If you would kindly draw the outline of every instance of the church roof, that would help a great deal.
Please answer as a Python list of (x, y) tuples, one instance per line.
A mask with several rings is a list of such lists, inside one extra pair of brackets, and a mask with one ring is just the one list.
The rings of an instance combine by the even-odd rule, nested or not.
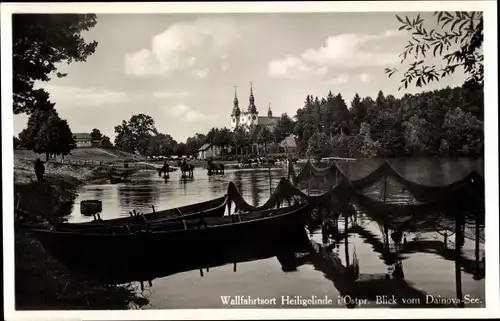
[(199, 151), (204, 151), (209, 149), (211, 145), (210, 143), (207, 143), (203, 145), (199, 148)]
[(75, 139), (83, 140), (87, 139), (91, 139), (91, 137), (90, 133), (77, 133), (73, 134), (73, 135)]
[(259, 116), (258, 119), (258, 124), (265, 125), (276, 125), (277, 121), (278, 121), (279, 117), (275, 117)]

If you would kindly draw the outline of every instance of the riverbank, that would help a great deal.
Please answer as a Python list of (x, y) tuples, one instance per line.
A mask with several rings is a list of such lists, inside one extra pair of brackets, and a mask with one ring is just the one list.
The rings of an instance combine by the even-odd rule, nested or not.
[[(106, 285), (88, 275), (69, 270), (44, 250), (43, 246), (35, 239), (23, 231), (15, 228), (15, 295), (16, 309), (25, 310), (50, 309), (128, 309), (134, 304), (140, 306), (147, 304), (146, 300), (136, 295), (136, 290), (130, 285), (122, 286)], [(89, 167), (72, 165), (46, 164), (46, 173), (44, 182), (37, 182), (30, 162), (16, 160), (14, 166), (14, 185), (15, 205), (19, 210), (15, 217), (15, 223), (39, 223), (64, 219), (64, 216), (70, 213), (76, 194), (76, 189), (83, 184), (106, 177), (112, 169), (105, 167)]]

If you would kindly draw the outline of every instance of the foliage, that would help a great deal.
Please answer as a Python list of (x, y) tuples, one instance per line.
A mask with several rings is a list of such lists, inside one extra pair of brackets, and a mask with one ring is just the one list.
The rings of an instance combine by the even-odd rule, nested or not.
[(380, 143), (372, 140), (370, 126), (368, 123), (362, 122), (360, 130), (359, 135), (362, 139), (360, 154), (365, 157), (376, 157), (380, 148)]
[[(46, 82), (50, 80), (50, 76), (57, 71), (56, 64), (61, 62), (86, 61), (87, 57), (95, 52), (98, 43), (94, 41), (86, 43), (82, 36), (82, 32), (86, 31), (95, 26), (97, 22), (96, 14), (13, 14), (12, 18), (13, 54), (13, 108), (14, 114), (25, 113), (29, 114), (38, 109), (53, 108), (49, 101), (49, 94), (43, 89), (35, 89), (35, 81)], [(66, 74), (56, 73), (57, 77), (64, 77)]]
[[(401, 54), (401, 63), (410, 58), (415, 59), (403, 76), (401, 88), (406, 88), (415, 80), (417, 88), (453, 74), (460, 66), (468, 76), (467, 82), (482, 84), (484, 75), (483, 55), (482, 51), (483, 35), (483, 12), (434, 12), (437, 19), (437, 28), (431, 29), (424, 27), (424, 19), (419, 15), (411, 20), (408, 16), (403, 18), (396, 16), (402, 26), (398, 29), (411, 32), (412, 38)], [(444, 63), (444, 68), (437, 68), (435, 64), (429, 65), (424, 63), (429, 57), (428, 51), (432, 51), (433, 57), (441, 57)], [(399, 70), (386, 68), (385, 72), (390, 77)]]
[(206, 139), (206, 135), (204, 134), (197, 133), (192, 137), (188, 137), (186, 141), (186, 155), (191, 155), (196, 156), (198, 153), (198, 149), (205, 143)]
[(285, 113), (283, 113), (279, 119), (274, 130), (273, 134), (276, 142), (281, 142), (287, 137), (293, 133), (295, 124), (294, 123), (292, 119)]
[(91, 131), (90, 136), (91, 134), (91, 139), (94, 140), (102, 140), (103, 137), (102, 134), (99, 129), (95, 128)]
[(22, 143), (21, 145), (21, 141), (18, 137), (14, 136), (13, 139), (13, 148), (16, 149), (20, 147), (21, 147)]
[(351, 101), (349, 110), (342, 95), (329, 92), (324, 99), (307, 95), (303, 107), (298, 109), (292, 120), (286, 113), (281, 116), (274, 131), (260, 124), (251, 127), (239, 126), (232, 131), (226, 128), (211, 128), (206, 135), (197, 133), (183, 142), (177, 143), (171, 136), (156, 133), (153, 121), (146, 116), (138, 117), (135, 122), (124, 122), (117, 128), (116, 145), (128, 151), (139, 150), (140, 140), (135, 138), (140, 134), (148, 138), (146, 155), (197, 155), (199, 148), (206, 143), (212, 144), (213, 148), (220, 148), (224, 157), (241, 157), (273, 152), (277, 152), (278, 144), (289, 134), (296, 135), (301, 155), (318, 159), (329, 156), (350, 157), (394, 157), (434, 155), (469, 156), (481, 155), (484, 151), (483, 108), (483, 85), (468, 82), (460, 87), (423, 92), (415, 95), (406, 94), (399, 99), (379, 91), (376, 98), (355, 96)]
[(235, 147), (236, 154), (241, 153), (242, 149), (249, 144), (250, 140), (250, 136), (247, 130), (240, 126), (236, 128), (235, 129), (233, 133), (233, 144)]
[[(351, 103), (351, 109), (346, 113), (341, 96), (329, 92), (325, 98), (306, 97), (305, 106), (296, 111), (295, 132), (301, 146), (300, 150), (307, 156), (314, 157), (320, 155), (346, 157), (394, 157), (436, 155), (466, 155), (470, 156), (481, 155), (484, 149), (483, 110), (483, 85), (466, 83), (462, 86), (453, 89), (447, 88), (413, 95), (407, 94), (398, 99), (379, 91), (375, 100), (370, 97), (361, 98), (356, 94)], [(320, 124), (317, 123), (318, 104), (322, 113)], [(319, 136), (322, 143), (316, 143)], [(331, 138), (326, 141), (325, 136)]]
[(115, 126), (115, 133), (117, 134), (115, 138), (115, 146), (132, 153), (138, 152), (143, 155), (147, 154), (149, 146), (148, 146), (152, 137), (158, 134), (158, 132), (154, 125), (154, 121), (152, 117), (144, 114), (138, 114), (131, 117), (129, 121), (123, 121), (121, 125)]
[(113, 146), (113, 145), (109, 137), (105, 135), (103, 135), (102, 138), (102, 146), (109, 146), (107, 147)]
[(76, 148), (76, 144), (72, 133), (66, 120), (61, 119), (54, 108), (48, 110), (35, 110), (31, 115), (28, 121), (27, 127), (21, 132), (19, 136), (22, 143), (26, 148), (32, 150), (37, 153), (41, 153), (46, 154), (46, 158), (48, 161), (50, 155), (68, 155), (72, 149)]
[(309, 157), (318, 160), (331, 154), (331, 143), (328, 136), (324, 133), (314, 133), (309, 139), (308, 144), (308, 148), (306, 154)]

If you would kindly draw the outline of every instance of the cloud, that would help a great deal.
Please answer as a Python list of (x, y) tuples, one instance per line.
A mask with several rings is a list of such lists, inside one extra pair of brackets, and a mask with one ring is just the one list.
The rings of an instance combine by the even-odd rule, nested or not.
[(227, 58), (226, 50), (228, 46), (237, 36), (234, 20), (228, 18), (200, 18), (196, 20), (178, 23), (171, 26), (162, 33), (155, 36), (152, 39), (150, 48), (145, 48), (125, 55), (125, 73), (128, 75), (141, 77), (154, 75), (161, 76), (170, 76), (176, 71), (182, 71), (192, 68), (203, 69), (215, 62), (225, 61)]
[(366, 83), (370, 81), (372, 77), (370, 74), (366, 73), (361, 73), (359, 77), (361, 81)]
[(180, 116), (186, 114), (190, 109), (190, 107), (184, 104), (180, 104), (175, 106), (171, 109), (173, 115), (176, 116)]
[(295, 79), (309, 77), (313, 75), (323, 75), (327, 73), (328, 68), (347, 69), (368, 67), (373, 66), (387, 66), (398, 62), (398, 53), (394, 52), (386, 52), (374, 50), (373, 42), (382, 40), (402, 35), (404, 34), (393, 30), (389, 30), (379, 34), (372, 35), (364, 34), (356, 34), (352, 33), (335, 35), (327, 38), (324, 45), (315, 49), (311, 48), (306, 50), (299, 56), (295, 56), (289, 55), (283, 58), (271, 60), (268, 67), (268, 72), (270, 76), (275, 77)]
[(191, 93), (187, 91), (177, 92), (165, 91), (167, 92), (155, 92), (153, 93), (153, 97), (162, 99), (167, 98), (184, 98), (190, 95)]
[(316, 67), (308, 65), (305, 61), (299, 58), (292, 56), (288, 56), (283, 59), (274, 60), (269, 63), (268, 71), (270, 76), (278, 78), (300, 79), (305, 78), (312, 76), (319, 75), (323, 75), (327, 72), (327, 68), (323, 66)]
[(333, 79), (329, 80), (328, 83), (332, 85), (340, 85), (344, 84), (348, 82), (350, 78), (350, 76), (346, 74), (345, 74), (337, 76)]
[(209, 68), (204, 69), (195, 71), (195, 75), (200, 78), (204, 78), (208, 75), (209, 71)]
[(222, 65), (221, 63), (221, 70), (222, 72), (226, 72), (229, 68), (229, 65), (227, 63), (223, 63)]
[(172, 115), (186, 122), (208, 121), (212, 121), (216, 119), (216, 117), (212, 115), (208, 115), (196, 110), (189, 106), (184, 104), (179, 104), (171, 108), (166, 108), (167, 111)]
[(56, 108), (89, 107), (96, 107), (106, 105), (122, 103), (129, 99), (129, 98), (126, 92), (121, 92), (109, 90), (101, 88), (82, 88), (70, 86), (65, 86), (49, 84), (44, 84), (37, 87), (44, 88), (50, 95), (50, 100), (56, 103)]

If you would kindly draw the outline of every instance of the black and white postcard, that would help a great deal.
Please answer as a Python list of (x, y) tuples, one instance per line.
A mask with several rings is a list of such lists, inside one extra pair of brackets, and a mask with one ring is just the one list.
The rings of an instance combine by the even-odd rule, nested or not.
[(494, 316), (498, 310), (498, 103), (496, 1), (420, 1), (354, 2), (84, 3), (2, 4), (1, 33), (2, 98), (4, 291), (6, 320), (64, 319), (107, 320), (200, 318), (205, 319), (348, 318), (473, 317)]

